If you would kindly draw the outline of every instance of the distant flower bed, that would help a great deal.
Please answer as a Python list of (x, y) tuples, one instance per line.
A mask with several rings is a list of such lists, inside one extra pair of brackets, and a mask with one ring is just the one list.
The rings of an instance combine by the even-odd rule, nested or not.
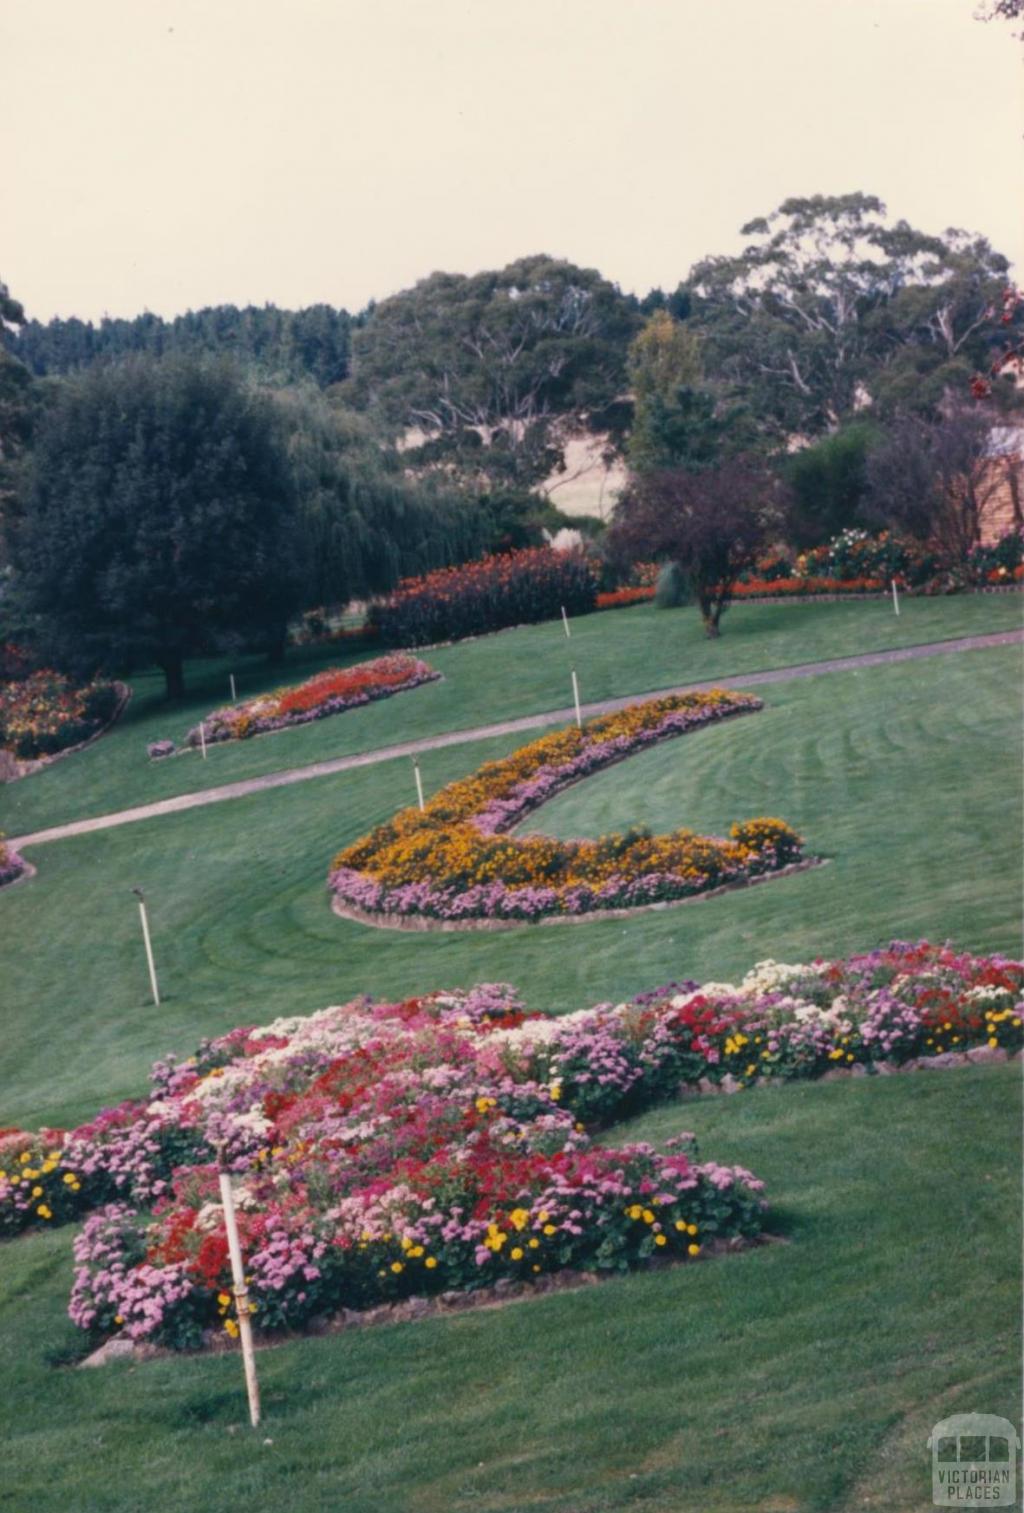
[(50, 670), (42, 670), (0, 686), (0, 745), (22, 760), (30, 760), (58, 753), (89, 738), (113, 718), (119, 699), (118, 689), (110, 683), (96, 681), (80, 686), (64, 675)]
[(0, 886), (15, 881), (24, 871), (26, 865), (22, 856), (0, 837)]
[(563, 841), (541, 836), (513, 837), (505, 833), (545, 800), (575, 781), (652, 744), (732, 715), (761, 709), (761, 701), (751, 695), (713, 690), (646, 701), (546, 736), (442, 789), (421, 810), (410, 807), (342, 852), (334, 860), (328, 884), (340, 903), (384, 918), (418, 916), (442, 920), (536, 920), (555, 914), (571, 916), (686, 897), (783, 867), (800, 858), (801, 838), (783, 821), (762, 818), (733, 825), (728, 841), (700, 836), (687, 829), (656, 837), (640, 828), (590, 841)]
[(851, 578), (845, 579), (809, 576), (765, 579), (752, 577), (735, 585), (733, 592), (736, 599), (760, 597), (809, 597), (827, 595), (877, 593), (886, 591), (888, 584), (879, 578)]
[(526, 1013), (512, 989), (500, 983), (381, 1005), (366, 999), (204, 1041), (192, 1058), (155, 1064), (150, 1095), (107, 1110), (71, 1133), (0, 1131), (0, 1233), (51, 1226), (93, 1211), (77, 1240), (70, 1317), (91, 1335), (114, 1332), (171, 1346), (197, 1346), (209, 1329), (237, 1332), (217, 1174), (218, 1163), (235, 1174), (240, 1229), (256, 1323), (263, 1330), (301, 1327), (316, 1315), (450, 1289), (473, 1290), (503, 1279), (526, 1281), (570, 1266), (619, 1271), (658, 1256), (692, 1259), (723, 1239), (756, 1236), (763, 1224), (762, 1184), (744, 1168), (699, 1162), (690, 1136), (677, 1136), (666, 1155), (647, 1145), (607, 1146), (592, 1143), (593, 1130), (690, 1089), (717, 1090), (928, 1062), (1003, 1058), (1021, 1048), (1024, 966), (1002, 956), (981, 957), (921, 942), (813, 964), (759, 963), (739, 984), (682, 982), (559, 1018)]
[[(438, 679), (440, 675), (425, 662), (412, 656), (390, 655), (344, 669), (328, 669), (297, 685), (281, 688), (255, 698), (221, 708), (208, 715), (203, 722), (203, 734), (207, 743), (241, 739), (320, 719)], [(201, 744), (200, 728), (196, 726), (188, 732), (186, 743), (193, 748)]]
[(512, 626), (560, 617), (563, 605), (568, 615), (584, 614), (594, 608), (596, 589), (595, 570), (580, 552), (558, 552), (544, 546), (490, 557), (458, 567), (436, 571), (419, 578), (403, 580), (394, 594), (371, 605), (367, 623), (369, 633), (377, 635), (385, 646), (420, 646), (472, 636)]
[(595, 608), (599, 611), (632, 605), (636, 603), (649, 601), (654, 598), (655, 590), (654, 585), (635, 585), (597, 594)]

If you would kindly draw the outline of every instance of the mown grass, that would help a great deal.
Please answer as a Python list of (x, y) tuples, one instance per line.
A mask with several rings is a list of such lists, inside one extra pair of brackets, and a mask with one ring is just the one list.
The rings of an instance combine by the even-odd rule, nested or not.
[(769, 1183), (773, 1228), (790, 1242), (478, 1313), (289, 1343), (259, 1358), (265, 1417), (258, 1435), (249, 1434), (238, 1356), (168, 1360), (79, 1372), (46, 1364), (73, 1332), (62, 1316), (71, 1275), (67, 1232), (22, 1239), (0, 1251), (0, 1338), (5, 1386), (4, 1506), (47, 1513), (117, 1513), (161, 1507), (180, 1513), (262, 1513), (282, 1506), (322, 1513), (735, 1513), (753, 1508), (783, 1513), (911, 1512), (929, 1505), (931, 1425), (950, 1412), (981, 1410), (1018, 1419), (1018, 1071), (1005, 1067), (788, 1088), (666, 1107), (613, 1131), (609, 1138), (662, 1140), (682, 1127), (696, 1130), (708, 1154), (752, 1165)]
[(0, 788), (0, 829), (12, 835), (231, 781), (403, 741), (571, 705), (570, 660), (577, 666), (583, 700), (591, 701), (729, 675), (1015, 627), (1021, 624), (1021, 603), (1017, 595), (971, 595), (942, 600), (906, 599), (899, 619), (886, 601), (816, 604), (737, 605), (730, 608), (720, 642), (706, 641), (694, 610), (657, 611), (647, 605), (576, 619), (568, 643), (558, 620), (426, 653), (444, 681), (323, 721), (248, 742), (213, 747), (206, 762), (194, 754), (152, 765), (144, 755), (147, 742), (161, 737), (181, 740), (189, 727), (229, 697), (228, 672), (234, 669), (240, 698), (308, 675), (319, 667), (352, 662), (369, 654), (315, 651), (291, 654), (284, 667), (271, 668), (262, 659), (214, 660), (189, 666), (189, 699), (175, 707), (162, 698), (162, 679), (153, 673), (132, 675), (133, 701), (115, 729), (85, 751), (23, 781)]
[[(970, 948), (1015, 950), (1020, 938), (1018, 879), (1020, 704), (1017, 650), (1001, 647), (772, 685), (762, 713), (686, 736), (591, 779), (539, 812), (534, 824), (570, 832), (621, 827), (640, 819), (720, 833), (736, 818), (778, 813), (802, 829), (810, 851), (829, 858), (828, 866), (720, 897), (618, 920), (474, 934), (412, 934), (343, 922), (330, 913), (324, 884), (332, 853), (413, 798), (409, 764), (394, 762), (35, 848), (38, 877), (0, 896), (6, 1013), (0, 1123), (79, 1120), (107, 1101), (138, 1092), (154, 1057), (170, 1049), (187, 1054), (201, 1036), (286, 1013), (308, 1012), (367, 990), (383, 997), (496, 979), (514, 982), (533, 1008), (560, 1011), (623, 996), (679, 976), (722, 979), (767, 956), (792, 961), (862, 949), (896, 937), (952, 938)], [(431, 753), (423, 768), (429, 790), (515, 743), (508, 738)], [(138, 883), (147, 891), (164, 1003), (158, 1011), (149, 1002), (136, 905), (128, 889)]]
[[(609, 1133), (609, 1138), (661, 1140), (685, 1127), (698, 1132), (706, 1155), (747, 1164), (769, 1183), (773, 1228), (790, 1243), (480, 1313), (287, 1344), (260, 1356), (265, 1425), (249, 1436), (238, 1357), (196, 1357), (78, 1372), (52, 1363), (73, 1354), (77, 1338), (66, 1318), (71, 1230), (31, 1236), (0, 1248), (0, 1359), (5, 1405), (0, 1507), (79, 1513), (296, 1509), (323, 1513), (740, 1513), (908, 1513), (929, 1504), (928, 1431), (940, 1416), (976, 1409), (1018, 1418), (1019, 1071), (1011, 1066), (765, 1091), (666, 1107)], [(896, 935), (949, 937), (977, 950), (1019, 946), (1020, 686), (1017, 651), (997, 649), (771, 686), (763, 714), (672, 742), (580, 785), (537, 815), (535, 827), (574, 835), (641, 822), (721, 831), (735, 817), (775, 811), (797, 824), (828, 867), (720, 898), (619, 921), (476, 935), (411, 935), (362, 929), (329, 914), (323, 883), (332, 852), (413, 797), (408, 763), (397, 762), (35, 849), (39, 877), (0, 896), (3, 1063), (0, 1123), (72, 1122), (142, 1088), (151, 1059), (240, 1022), (311, 1010), (366, 989), (385, 996), (497, 978), (518, 983), (532, 1006), (560, 1011), (683, 976), (727, 978), (767, 955), (792, 960), (865, 948)], [(450, 681), (302, 731), (154, 769), (139, 760), (144, 740), (167, 728), (157, 701), (139, 697), (125, 725), (88, 752), (6, 791), (6, 829), (25, 829), (145, 800), (160, 783), (197, 786), (560, 702), (568, 649), (538, 627), (434, 654)], [(1014, 600), (986, 598), (907, 605), (899, 623), (873, 604), (735, 609), (720, 647), (700, 642), (687, 617), (632, 610), (579, 622), (572, 643), (588, 697), (1002, 627), (1020, 613)], [(428, 789), (519, 743), (515, 737), (436, 752), (423, 762)], [(149, 1005), (132, 883), (147, 889), (165, 1003)], [(267, 671), (250, 666), (244, 693)], [(180, 725), (210, 704), (204, 693)]]

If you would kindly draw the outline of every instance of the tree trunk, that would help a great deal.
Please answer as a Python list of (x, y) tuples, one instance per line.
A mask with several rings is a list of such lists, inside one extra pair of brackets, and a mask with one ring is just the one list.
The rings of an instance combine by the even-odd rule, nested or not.
[(166, 697), (170, 700), (179, 700), (185, 696), (185, 686), (183, 666), (183, 658), (181, 652), (166, 652), (158, 661), (158, 665), (165, 675), (166, 687)]

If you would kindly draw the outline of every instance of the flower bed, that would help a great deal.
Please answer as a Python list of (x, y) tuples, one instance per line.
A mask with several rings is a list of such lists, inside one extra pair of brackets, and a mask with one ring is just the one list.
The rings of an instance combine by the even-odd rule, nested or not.
[(757, 819), (733, 825), (728, 841), (704, 837), (685, 829), (657, 837), (642, 828), (589, 841), (561, 841), (541, 836), (513, 837), (506, 833), (529, 813), (569, 784), (652, 744), (733, 715), (760, 710), (762, 701), (750, 695), (715, 690), (646, 701), (546, 736), (444, 788), (421, 810), (409, 807), (337, 855), (328, 883), (338, 903), (384, 920), (414, 916), (443, 921), (536, 920), (553, 915), (573, 916), (687, 897), (727, 884), (775, 871), (800, 859), (801, 838), (781, 820)]
[[(389, 655), (345, 669), (326, 669), (300, 684), (281, 688), (249, 700), (221, 708), (208, 715), (202, 723), (207, 744), (250, 737), (321, 719), (439, 679), (440, 674), (419, 658), (401, 655)], [(202, 744), (198, 725), (188, 732), (185, 743), (194, 748)]]
[(26, 865), (24, 858), (0, 837), (0, 887), (17, 880), (24, 873)]
[(260, 1028), (244, 1027), (202, 1044), (192, 1058), (155, 1064), (150, 1096), (112, 1108), (70, 1134), (0, 1131), (0, 1231), (47, 1227), (96, 1209), (76, 1241), (71, 1316), (83, 1329), (172, 1345), (196, 1345), (211, 1327), (235, 1332), (226, 1243), (217, 1187), (217, 1161), (235, 1174), (240, 1224), (257, 1323), (264, 1329), (300, 1327), (315, 1315), (449, 1289), (470, 1290), (572, 1268), (623, 1269), (658, 1255), (693, 1258), (707, 1242), (757, 1234), (764, 1220), (760, 1183), (742, 1168), (699, 1162), (692, 1146), (664, 1156), (645, 1144), (614, 1148), (592, 1143), (593, 1129), (689, 1089), (813, 1078), (838, 1069), (893, 1069), (918, 1057), (1004, 1056), (1021, 1048), (1024, 966), (1000, 956), (980, 957), (921, 942), (810, 966), (760, 962), (740, 984), (676, 982), (616, 1006), (605, 1004), (558, 1019), (525, 1013), (511, 988), (494, 984), (382, 1006), (364, 1000)]
[(0, 746), (21, 760), (32, 760), (57, 754), (90, 738), (112, 719), (117, 709), (120, 695), (117, 686), (103, 681), (77, 685), (65, 675), (49, 670), (41, 670), (0, 687)]
[(438, 570), (418, 578), (403, 580), (392, 595), (371, 605), (367, 623), (368, 631), (390, 646), (423, 646), (558, 617), (563, 606), (569, 615), (583, 614), (595, 608), (596, 578), (593, 567), (580, 552), (559, 552), (545, 546), (494, 556), (459, 567)]

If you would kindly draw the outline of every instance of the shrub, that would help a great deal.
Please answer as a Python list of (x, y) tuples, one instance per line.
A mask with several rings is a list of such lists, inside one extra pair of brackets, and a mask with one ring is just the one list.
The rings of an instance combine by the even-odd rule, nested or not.
[(419, 578), (403, 580), (393, 595), (372, 604), (367, 624), (386, 646), (420, 646), (559, 617), (562, 605), (571, 616), (587, 613), (595, 608), (596, 574), (593, 565), (579, 552), (556, 552), (547, 547), (488, 557), (461, 567), (438, 570)]
[(657, 607), (663, 609), (679, 607), (687, 602), (688, 594), (686, 581), (680, 567), (674, 562), (668, 562), (660, 569), (655, 586), (654, 599)]

